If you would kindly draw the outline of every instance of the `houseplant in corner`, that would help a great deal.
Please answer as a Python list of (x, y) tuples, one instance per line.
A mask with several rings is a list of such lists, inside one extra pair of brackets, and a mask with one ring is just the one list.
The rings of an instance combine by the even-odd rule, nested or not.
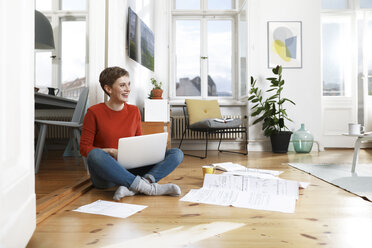
[(162, 87), (162, 82), (158, 82), (155, 78), (151, 78), (151, 83), (153, 86), (153, 87), (149, 95), (149, 99), (162, 99), (162, 95), (163, 91), (161, 87)]
[(272, 71), (276, 77), (265, 78), (270, 82), (270, 87), (266, 92), (274, 93), (265, 99), (263, 100), (262, 91), (256, 84), (257, 80), (251, 77), (251, 87), (248, 100), (255, 105), (251, 107), (252, 112), (250, 116), (258, 118), (253, 123), (253, 125), (262, 121), (263, 121), (262, 131), (264, 131), (264, 135), (271, 138), (272, 150), (275, 153), (286, 153), (288, 150), (288, 146), (292, 132), (288, 131), (284, 121), (292, 121), (287, 115), (286, 109), (284, 107), (284, 103), (290, 103), (294, 105), (296, 104), (291, 100), (282, 96), (283, 87), (285, 82), (282, 78), (282, 67), (278, 65)]

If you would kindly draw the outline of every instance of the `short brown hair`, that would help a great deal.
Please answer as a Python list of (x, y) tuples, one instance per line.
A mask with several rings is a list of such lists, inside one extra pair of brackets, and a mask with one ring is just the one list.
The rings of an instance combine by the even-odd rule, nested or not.
[(104, 88), (105, 85), (107, 85), (111, 87), (117, 79), (123, 76), (129, 76), (129, 72), (124, 69), (120, 67), (109, 67), (105, 69), (100, 73), (99, 81), (102, 88), (105, 93), (109, 96), (109, 95)]

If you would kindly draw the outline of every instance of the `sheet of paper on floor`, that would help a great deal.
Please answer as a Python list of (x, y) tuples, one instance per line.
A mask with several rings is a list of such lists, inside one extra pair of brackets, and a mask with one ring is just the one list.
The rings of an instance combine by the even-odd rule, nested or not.
[(233, 173), (235, 173), (237, 175), (242, 175), (256, 173), (263, 174), (267, 174), (271, 175), (276, 176), (280, 175), (283, 171), (270, 170), (254, 168), (248, 168), (242, 165), (236, 163), (228, 162), (224, 162), (222, 163), (213, 163), (212, 166), (213, 166), (217, 169), (228, 172)]
[(114, 202), (108, 201), (98, 200), (94, 202), (80, 207), (72, 211), (93, 214), (104, 215), (114, 217), (122, 218), (126, 218), (146, 208), (148, 206), (140, 205), (130, 204)]
[(244, 176), (237, 176), (221, 174), (220, 175), (214, 174), (206, 174), (204, 179), (203, 188), (214, 189), (234, 190), (236, 191), (253, 192), (274, 195), (280, 195), (298, 198), (299, 192), (299, 186), (298, 182), (294, 181), (279, 179), (264, 179), (252, 177)]
[[(224, 172), (223, 174), (229, 175), (233, 175), (248, 176), (260, 178), (265, 179), (277, 179), (281, 180), (281, 178), (278, 178), (277, 175), (279, 175), (283, 172), (282, 171), (266, 170), (257, 169), (247, 168), (247, 170), (243, 171), (234, 171)], [(299, 180), (299, 184), (300, 188), (307, 188), (309, 184), (308, 182), (300, 182)]]
[(232, 206), (264, 210), (279, 211), (289, 213), (294, 213), (296, 200), (298, 197), (299, 184), (295, 181), (284, 180), (279, 178), (273, 179), (265, 179), (246, 176), (237, 176), (226, 174), (222, 174), (218, 175), (214, 174), (206, 174), (205, 177), (203, 187), (200, 189), (193, 189), (180, 200), (185, 201), (218, 205), (225, 206)]
[(253, 209), (262, 210), (276, 211), (288, 213), (294, 213), (295, 209), (296, 199), (293, 197), (282, 196), (266, 194), (251, 192), (237, 191), (231, 190), (223, 190), (202, 188), (200, 189), (191, 189), (180, 201), (194, 202), (199, 203), (210, 204), (224, 206), (230, 206)]
[(225, 172), (222, 174), (231, 175), (244, 176), (248, 176), (260, 178), (265, 179), (265, 178), (270, 179), (277, 179), (278, 177), (274, 175), (270, 174), (257, 172), (247, 171), (233, 171), (229, 172)]

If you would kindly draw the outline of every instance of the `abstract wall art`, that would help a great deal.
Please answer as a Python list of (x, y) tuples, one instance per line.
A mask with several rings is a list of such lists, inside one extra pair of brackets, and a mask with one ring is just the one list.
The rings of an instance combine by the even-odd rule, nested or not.
[(280, 64), (284, 68), (302, 68), (302, 23), (299, 21), (287, 21), (283, 22), (279, 21), (269, 21), (268, 24), (268, 67), (273, 68)]

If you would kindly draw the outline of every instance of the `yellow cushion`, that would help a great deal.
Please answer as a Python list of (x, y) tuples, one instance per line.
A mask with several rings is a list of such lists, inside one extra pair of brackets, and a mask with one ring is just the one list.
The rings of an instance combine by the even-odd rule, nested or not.
[(202, 100), (186, 99), (185, 102), (186, 102), (187, 110), (189, 118), (189, 125), (191, 125), (195, 123), (206, 119), (217, 118), (221, 118), (221, 114), (218, 102), (217, 100)]

